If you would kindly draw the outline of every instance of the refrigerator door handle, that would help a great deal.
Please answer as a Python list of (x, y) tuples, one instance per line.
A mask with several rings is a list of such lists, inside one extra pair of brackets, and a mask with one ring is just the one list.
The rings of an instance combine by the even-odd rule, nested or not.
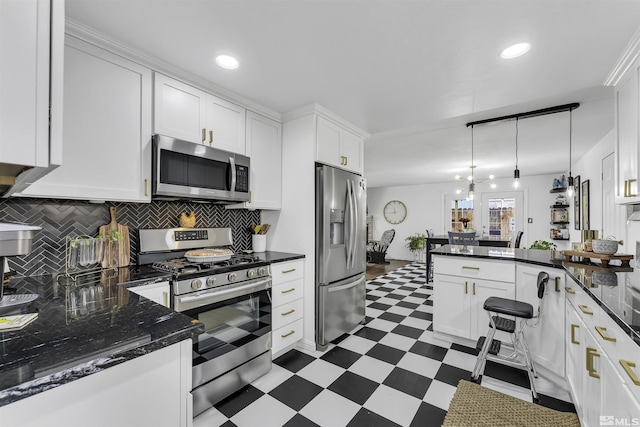
[(330, 293), (341, 291), (355, 287), (359, 284), (364, 280), (364, 278), (360, 278), (352, 282), (348, 283), (344, 285), (334, 286), (328, 288), (327, 292)]
[(347, 269), (353, 269), (355, 265), (356, 236), (355, 235), (357, 230), (356, 227), (356, 220), (357, 216), (355, 210), (356, 209), (354, 184), (352, 180), (347, 180), (348, 195), (349, 211), (349, 255), (347, 259)]
[(351, 218), (352, 213), (351, 192), (351, 181), (347, 179), (346, 184), (346, 211), (345, 215), (346, 229), (345, 243), (346, 255), (346, 266), (349, 270), (351, 262), (353, 241), (351, 239), (353, 224)]
[(353, 207), (352, 212), (352, 228), (353, 232), (352, 237), (352, 245), (351, 268), (354, 269), (356, 264), (356, 259), (358, 231), (359, 225), (357, 224), (358, 214), (358, 208), (356, 192), (356, 185), (353, 180), (351, 185), (352, 191), (352, 203)]

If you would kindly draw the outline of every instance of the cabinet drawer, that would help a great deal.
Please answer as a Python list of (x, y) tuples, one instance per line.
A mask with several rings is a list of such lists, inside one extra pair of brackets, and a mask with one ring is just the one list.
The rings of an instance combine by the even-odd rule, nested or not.
[(272, 264), (271, 269), (272, 269), (273, 283), (275, 285), (289, 281), (298, 279), (303, 277), (304, 269), (304, 260), (298, 260), (294, 261), (286, 262)]
[(296, 280), (290, 281), (273, 286), (272, 292), (273, 296), (272, 302), (274, 307), (278, 307), (284, 304), (286, 304), (302, 297), (303, 295), (303, 284), (304, 282), (301, 278)]
[(274, 354), (303, 338), (303, 319), (299, 319), (272, 332), (272, 351)]
[(302, 318), (303, 310), (303, 299), (299, 299), (289, 303), (273, 309), (272, 326), (274, 330), (279, 328), (295, 320)]
[(464, 277), (507, 282), (515, 282), (515, 264), (511, 262), (488, 261), (475, 259), (468, 257), (438, 256), (434, 256), (434, 272), (440, 274), (459, 276)]

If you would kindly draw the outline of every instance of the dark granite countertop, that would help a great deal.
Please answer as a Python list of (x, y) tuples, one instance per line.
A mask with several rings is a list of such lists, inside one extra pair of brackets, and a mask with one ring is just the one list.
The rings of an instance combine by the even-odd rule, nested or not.
[[(508, 260), (557, 268), (563, 268), (569, 275), (629, 336), (640, 347), (640, 272), (630, 267), (623, 267), (619, 265), (612, 265), (608, 267), (602, 267), (599, 263), (584, 259), (572, 262), (557, 258), (552, 258), (552, 251), (485, 247), (469, 247), (465, 249), (459, 246), (451, 245), (446, 245), (430, 251), (432, 255), (461, 256), (500, 260)], [(563, 256), (558, 252), (557, 257)]]
[[(38, 298), (27, 311), (38, 312), (38, 318), (19, 331), (0, 332), (0, 406), (8, 404), (100, 371), (186, 339), (195, 337), (203, 331), (203, 325), (192, 323), (192, 319), (129, 291), (131, 287), (167, 281), (171, 278), (169, 274), (156, 271), (148, 267), (131, 266), (127, 268), (80, 277), (75, 283), (63, 277), (57, 279), (51, 275), (26, 278), (12, 278), (9, 284), (8, 292), (39, 294)], [(254, 254), (268, 262), (273, 263), (303, 258), (304, 255), (268, 251)], [(96, 302), (85, 308), (72, 303), (74, 296), (79, 302), (83, 292), (96, 295)]]

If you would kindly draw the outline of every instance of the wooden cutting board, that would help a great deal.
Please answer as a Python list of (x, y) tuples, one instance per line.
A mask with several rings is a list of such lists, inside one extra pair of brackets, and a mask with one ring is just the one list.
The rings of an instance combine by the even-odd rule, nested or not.
[(116, 222), (116, 207), (110, 207), (111, 222), (109, 224), (101, 226), (99, 229), (99, 234), (107, 236), (112, 234), (110, 233), (116, 229), (123, 238), (123, 239), (114, 244), (109, 245), (110, 250), (106, 252), (104, 261), (103, 262), (103, 267), (119, 267), (128, 266), (130, 262), (130, 244), (129, 227)]

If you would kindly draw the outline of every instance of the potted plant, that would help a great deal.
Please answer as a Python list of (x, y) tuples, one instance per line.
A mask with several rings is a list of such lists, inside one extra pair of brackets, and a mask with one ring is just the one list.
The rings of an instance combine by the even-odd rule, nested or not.
[(404, 240), (407, 242), (405, 246), (414, 254), (414, 260), (419, 261), (421, 257), (421, 252), (425, 250), (426, 246), (426, 235), (421, 233), (416, 233), (408, 237)]
[(528, 249), (550, 250), (555, 250), (557, 247), (555, 243), (546, 241), (544, 240), (535, 240)]

